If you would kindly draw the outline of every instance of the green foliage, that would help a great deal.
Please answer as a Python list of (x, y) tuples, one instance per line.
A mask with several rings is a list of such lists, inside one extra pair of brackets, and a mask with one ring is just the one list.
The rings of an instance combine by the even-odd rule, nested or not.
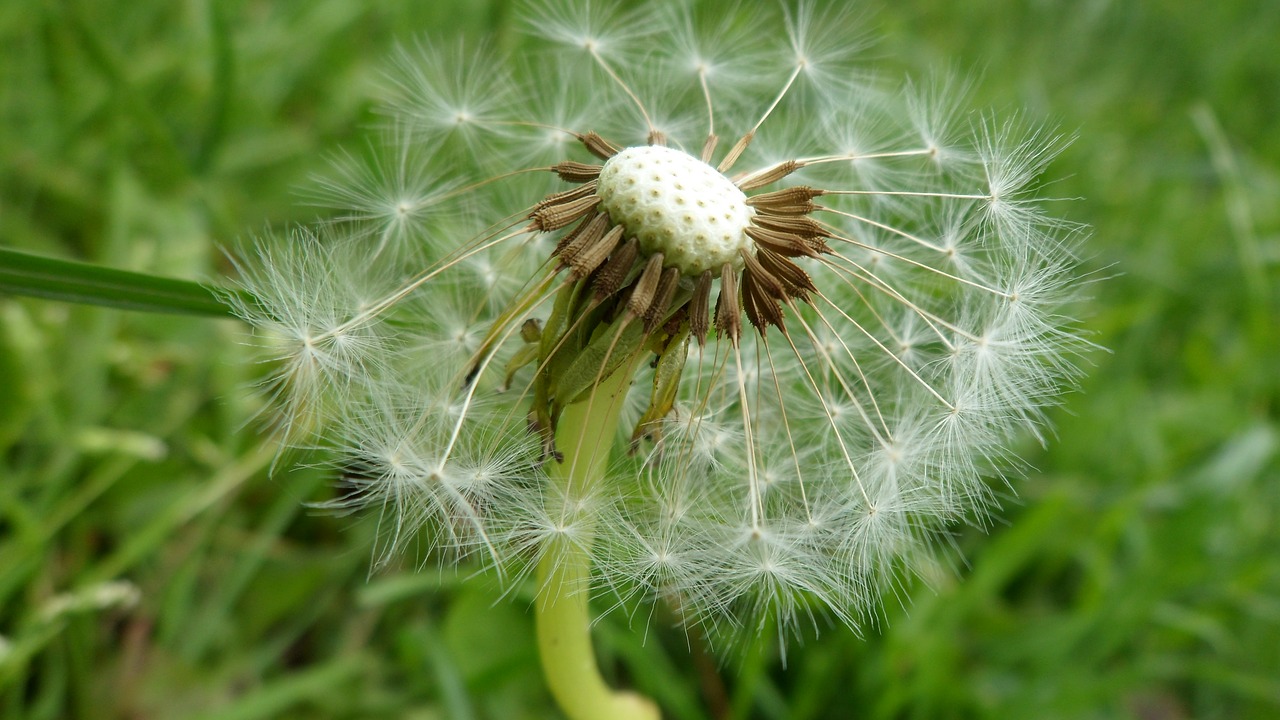
[[(673, 718), (1273, 717), (1280, 714), (1280, 379), (1280, 135), (1276, 134), (1280, 8), (1274, 3), (951, 3), (917, 0), (879, 9), (867, 22), (881, 42), (874, 54), (912, 69), (980, 69), (972, 84), (977, 101), (1054, 120), (1080, 138), (1050, 169), (1052, 195), (1073, 199), (1060, 214), (1094, 226), (1087, 249), (1098, 280), (1085, 313), (1102, 346), (1083, 390), (1052, 414), (1058, 430), (1046, 449), (1028, 449), (1034, 469), (987, 532), (958, 535), (955, 567), (931, 567), (888, 603), (883, 624), (857, 639), (837, 624), (787, 651), (784, 669), (775, 647), (731, 648), (723, 665), (664, 618), (609, 616), (596, 631), (607, 673), (655, 698)], [(255, 426), (254, 368), (233, 322), (150, 315), (0, 297), (0, 716), (8, 718), (197, 717), (542, 718), (553, 713), (535, 662), (529, 587), (494, 605), (495, 589), (414, 562), (369, 571), (376, 517), (339, 518), (306, 509), (334, 493), (323, 455), (275, 461), (275, 443)], [(218, 246), (259, 229), (312, 219), (296, 192), (337, 148), (358, 149), (391, 47), (420, 33), (512, 36), (503, 3), (451, 3), (259, 2), (132, 3), (13, 0), (0, 6), (0, 242), (13, 249), (204, 282), (231, 273)]]
[(232, 316), (231, 308), (212, 291), (197, 283), (89, 264), (44, 257), (0, 248), (0, 292), (131, 310), (213, 316)]

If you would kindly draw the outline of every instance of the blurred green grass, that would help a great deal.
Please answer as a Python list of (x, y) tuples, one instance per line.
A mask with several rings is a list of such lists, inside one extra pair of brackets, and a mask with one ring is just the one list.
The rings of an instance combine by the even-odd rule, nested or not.
[[(660, 699), (672, 718), (710, 717), (704, 687), (722, 685), (731, 718), (1280, 718), (1280, 132), (1279, 4), (1273, 3), (953, 3), (913, 0), (869, 12), (884, 73), (944, 68), (975, 76), (973, 105), (1055, 122), (1080, 138), (1050, 169), (1063, 214), (1094, 227), (1088, 263), (1098, 281), (1083, 312), (1102, 346), (1082, 390), (1052, 414), (1058, 431), (1047, 449), (1025, 447), (1034, 468), (991, 529), (957, 534), (957, 568), (930, 568), (862, 639), (836, 626), (789, 648), (786, 669), (768, 646), (722, 666), (687, 651), (684, 636), (656, 622), (648, 633), (613, 616), (597, 632), (608, 670)], [(537, 670), (526, 593), (494, 605), (494, 587), (405, 559), (402, 566), (368, 575), (376, 518), (315, 515), (304, 506), (333, 492), (320, 470), (270, 470), (274, 448), (254, 431), (253, 363), (233, 322), (166, 318), (0, 297), (0, 718), (535, 718), (555, 716)], [(507, 3), (213, 2), (163, 3), (10, 1), (0, 6), (0, 242), (9, 247), (182, 277), (213, 278), (228, 271), (218, 246), (255, 231), (311, 219), (297, 192), (338, 147), (357, 147), (373, 117), (379, 72), (394, 45), (424, 33), (516, 40)]]

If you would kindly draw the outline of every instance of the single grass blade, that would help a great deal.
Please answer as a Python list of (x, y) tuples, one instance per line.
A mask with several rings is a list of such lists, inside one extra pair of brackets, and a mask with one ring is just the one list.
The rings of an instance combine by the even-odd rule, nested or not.
[(39, 256), (0, 247), (0, 294), (11, 294), (148, 312), (223, 317), (235, 316), (224, 297), (241, 292), (215, 289), (194, 282), (105, 267), (79, 262)]

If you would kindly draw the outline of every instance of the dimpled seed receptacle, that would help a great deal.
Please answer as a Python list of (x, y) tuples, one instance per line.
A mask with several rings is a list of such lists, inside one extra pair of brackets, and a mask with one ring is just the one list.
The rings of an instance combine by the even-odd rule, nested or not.
[(707, 164), (681, 151), (661, 146), (638, 146), (624, 149), (606, 162), (598, 178), (597, 193), (601, 199), (600, 207), (638, 240), (641, 250), (646, 254), (663, 253), (665, 266), (678, 268), (686, 276), (695, 277), (707, 270), (716, 271), (726, 263), (739, 270), (744, 263), (739, 251), (752, 249), (753, 243), (744, 232), (755, 212), (746, 202), (746, 195), (727, 178)]

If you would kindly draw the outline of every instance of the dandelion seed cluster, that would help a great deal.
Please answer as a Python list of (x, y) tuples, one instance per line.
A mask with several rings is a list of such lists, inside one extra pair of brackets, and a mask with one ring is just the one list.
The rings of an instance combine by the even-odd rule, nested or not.
[[(1080, 230), (1045, 213), (1033, 194), (1042, 169), (1063, 143), (1057, 136), (958, 112), (956, 85), (886, 85), (860, 69), (856, 18), (809, 4), (716, 17), (683, 3), (647, 5), (639, 15), (585, 2), (555, 0), (525, 7), (529, 52), (514, 59), (434, 41), (401, 52), (391, 86), (385, 147), (342, 158), (316, 199), (339, 210), (332, 221), (263, 246), (240, 266), (254, 301), (240, 308), (278, 355), (272, 403), (292, 443), (336, 445), (350, 491), (333, 505), (381, 507), (388, 555), (421, 528), (446, 557), (475, 556), (516, 577), (556, 542), (574, 542), (594, 559), (593, 590), (632, 603), (668, 601), (689, 621), (732, 628), (776, 619), (784, 629), (818, 612), (856, 626), (873, 616), (879, 595), (951, 522), (981, 517), (994, 498), (985, 476), (1017, 468), (1005, 447), (1018, 433), (1037, 433), (1043, 410), (1073, 378), (1081, 341), (1060, 309), (1075, 285), (1071, 247)], [(555, 433), (564, 408), (591, 400), (603, 379), (633, 371), (607, 476), (588, 488), (556, 487), (546, 470), (562, 460)]]

